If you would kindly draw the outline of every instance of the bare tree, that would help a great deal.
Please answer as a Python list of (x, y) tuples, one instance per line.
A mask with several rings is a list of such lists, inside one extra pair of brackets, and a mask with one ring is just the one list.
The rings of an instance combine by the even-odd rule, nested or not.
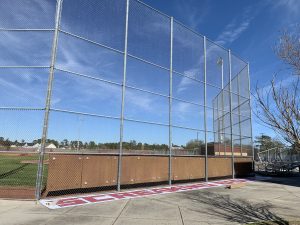
[(300, 36), (299, 34), (300, 30), (300, 26), (299, 26), (294, 30), (297, 32), (291, 33), (293, 32), (283, 31), (281, 34), (278, 45), (276, 44), (274, 49), (275, 53), (279, 58), (281, 60), (291, 69), (293, 70), (294, 74), (299, 76), (300, 74)]
[(275, 54), (287, 65), (289, 70), (292, 70), (293, 74), (291, 78), (291, 82), (287, 82), (281, 81), (276, 83), (276, 77), (272, 78), (270, 86), (261, 89), (256, 85), (256, 93), (254, 96), (256, 100), (256, 116), (265, 124), (270, 127), (296, 150), (300, 151), (300, 98), (299, 94), (300, 84), (300, 38), (299, 33), (295, 34), (288, 32), (283, 32), (278, 43), (275, 47)]

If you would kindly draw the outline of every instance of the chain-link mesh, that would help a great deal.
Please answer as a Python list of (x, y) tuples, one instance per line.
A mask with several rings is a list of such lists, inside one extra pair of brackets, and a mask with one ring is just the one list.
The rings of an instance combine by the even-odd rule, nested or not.
[[(34, 198), (36, 183), (39, 154), (44, 112), (44, 108), (49, 72), (49, 65), (51, 54), (51, 45), (53, 37), (55, 6), (55, 2), (42, 0), (33, 2), (31, 1), (7, 1), (5, 0), (0, 2), (0, 48), (1, 52), (0, 63), (0, 154), (0, 197), (9, 197)], [(47, 168), (45, 167), (42, 176), (47, 175)], [(43, 164), (46, 165), (48, 160), (46, 156)], [(45, 182), (43, 182), (41, 187), (45, 187)]]
[[(30, 108), (31, 109), (9, 107), (9, 108), (0, 108), (0, 125), (1, 129), (0, 138), (0, 189), (1, 197), (9, 197), (32, 198), (34, 197), (38, 160), (39, 146), (43, 116), (43, 110)], [(47, 164), (47, 157), (43, 163)], [(6, 193), (7, 196), (3, 196), (2, 192)], [(46, 168), (44, 171), (44, 176), (46, 173)], [(27, 99), (28, 102), (31, 99)]]
[(207, 84), (209, 84), (219, 88), (220, 89), (229, 83), (229, 68), (228, 51), (222, 48), (214, 43), (210, 41), (207, 41)]
[(158, 12), (138, 1), (130, 1), (129, 7), (128, 30), (128, 54), (138, 57), (142, 59), (166, 68), (169, 68), (170, 64), (170, 18)]
[(0, 17), (0, 27), (10, 29), (54, 29), (55, 22), (54, 18), (56, 7), (56, 2), (52, 0), (26, 0), (22, 1), (16, 0), (2, 0), (0, 3), (1, 14)]
[[(64, 0), (62, 7), (61, 26), (61, 30), (69, 33), (74, 36), (75, 35), (81, 37), (90, 41), (94, 42), (122, 51), (124, 50), (125, 18), (126, 5), (126, 1), (122, 0), (103, 0), (99, 1), (91, 0), (78, 0), (75, 5), (73, 0)], [(84, 52), (84, 55), (88, 54), (88, 52)]]
[(88, 0), (26, 1), (21, 5), (18, 0), (0, 2), (0, 8), (3, 12), (0, 16), (0, 98), (0, 189), (27, 190), (27, 197), (32, 197), (35, 191), (36, 197), (113, 189), (135, 185), (153, 184), (186, 180), (210, 179), (233, 175), (229, 173), (242, 157), (252, 162), (252, 138), (248, 67), (246, 63), (226, 50), (171, 18), (137, 0)]
[(0, 65), (4, 66), (49, 66), (50, 55), (51, 51), (51, 45), (53, 34), (51, 31), (15, 31), (0, 31), (0, 52), (6, 57), (1, 57), (0, 61)]
[[(174, 73), (186, 76), (198, 81), (204, 81), (204, 63), (203, 36), (197, 34), (193, 31), (177, 22), (174, 22), (173, 29), (173, 63)], [(189, 79), (184, 78), (182, 83), (188, 83), (193, 84)], [(203, 99), (203, 95), (198, 95), (198, 99)], [(200, 91), (202, 90), (198, 90), (199, 93), (204, 93)]]

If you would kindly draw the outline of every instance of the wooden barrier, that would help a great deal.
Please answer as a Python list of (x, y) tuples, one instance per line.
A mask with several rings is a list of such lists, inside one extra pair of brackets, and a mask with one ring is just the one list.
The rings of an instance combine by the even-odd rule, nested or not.
[(209, 159), (208, 157), (208, 176), (209, 178), (222, 177), (231, 176), (232, 174), (232, 163), (231, 158), (214, 158), (210, 157)]
[[(56, 191), (72, 189), (91, 188), (98, 187), (113, 186), (117, 184), (117, 175), (118, 155), (93, 155), (71, 154), (51, 154), (49, 158), (48, 175), (46, 194), (51, 191)], [(168, 156), (140, 155), (124, 155), (122, 158), (122, 169), (121, 184), (124, 185), (148, 183), (168, 181)], [(201, 179), (205, 178), (205, 160), (203, 156), (174, 156), (172, 159), (172, 179), (175, 181)], [(231, 157), (208, 157), (208, 174), (209, 178), (213, 178), (231, 176), (232, 174), (231, 161)], [(236, 172), (240, 174), (247, 172), (249, 168), (244, 168), (244, 163), (252, 163), (251, 158), (235, 158)]]
[(56, 190), (60, 190), (73, 189), (81, 188), (81, 183), (82, 169), (83, 155), (61, 154), (51, 154), (49, 157), (48, 173), (47, 186), (48, 191)]
[(168, 157), (164, 156), (122, 156), (122, 171), (121, 184), (135, 184), (140, 183), (159, 182), (168, 180)]
[(95, 155), (93, 156), (87, 155), (83, 157), (82, 180), (81, 184), (81, 188), (87, 188), (103, 186), (112, 186), (117, 184), (117, 171), (118, 157), (116, 156), (103, 156)]
[(173, 180), (186, 180), (199, 179), (203, 179), (205, 176), (205, 162), (204, 158), (200, 157), (183, 157), (177, 156), (172, 158), (172, 176)]

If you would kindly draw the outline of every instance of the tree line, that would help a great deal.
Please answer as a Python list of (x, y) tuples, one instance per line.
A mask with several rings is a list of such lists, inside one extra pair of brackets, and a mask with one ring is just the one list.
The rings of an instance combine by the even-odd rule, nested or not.
[[(74, 150), (82, 150), (86, 149), (93, 150), (104, 150), (119, 149), (121, 143), (117, 142), (96, 143), (95, 141), (88, 141), (84, 142), (79, 140), (73, 140), (63, 139), (62, 141), (58, 141), (53, 139), (46, 139), (46, 148), (48, 144), (54, 144), (56, 148), (63, 149)], [(152, 144), (139, 142), (132, 140), (128, 142), (122, 142), (122, 146), (124, 150), (141, 150), (168, 151), (170, 147), (166, 144)], [(26, 144), (30, 146), (41, 143), (41, 139), (36, 139), (29, 143), (24, 140), (18, 141), (19, 140), (12, 141), (3, 137), (0, 137), (0, 148), (7, 150), (11, 150), (13, 145), (17, 148), (21, 148)], [(173, 144), (171, 147), (178, 150), (197, 151), (197, 152), (205, 150), (205, 143), (203, 140), (195, 139), (191, 139), (184, 145), (177, 145)], [(219, 144), (216, 142), (207, 142), (209, 152), (214, 152), (214, 144)], [(223, 144), (230, 145), (230, 140), (224, 140)], [(252, 149), (250, 145), (248, 146), (243, 145), (244, 148)]]
[[(77, 140), (73, 140), (63, 139), (62, 141), (58, 141), (53, 139), (47, 139), (46, 142), (48, 144), (54, 144), (57, 148), (74, 149), (74, 150), (79, 149), (119, 149), (120, 143), (116, 142), (96, 143), (95, 141), (91, 141), (85, 142)], [(128, 142), (122, 142), (123, 149), (134, 150), (168, 150), (169, 146), (166, 144), (151, 144), (134, 141), (136, 140), (132, 140)], [(7, 138), (0, 137), (0, 146), (9, 149), (11, 146), (22, 147), (26, 144), (33, 145), (41, 143), (41, 139), (34, 140), (30, 143), (25, 142), (25, 140), (17, 141), (19, 140), (12, 141)], [(184, 149), (188, 149), (193, 150), (201, 147), (205, 143), (201, 140), (192, 139), (185, 144), (187, 145), (173, 145), (173, 147), (178, 147)]]

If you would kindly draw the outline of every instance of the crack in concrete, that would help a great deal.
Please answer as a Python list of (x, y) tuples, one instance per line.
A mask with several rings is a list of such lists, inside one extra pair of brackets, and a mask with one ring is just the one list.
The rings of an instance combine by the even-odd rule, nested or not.
[(180, 207), (179, 205), (178, 208), (180, 214), (182, 225), (184, 225), (184, 222), (182, 214)]
[(112, 225), (116, 225), (115, 224), (125, 209), (128, 205), (131, 200), (130, 198), (126, 203), (123, 208), (120, 212), (118, 216), (116, 218), (112, 224)]

